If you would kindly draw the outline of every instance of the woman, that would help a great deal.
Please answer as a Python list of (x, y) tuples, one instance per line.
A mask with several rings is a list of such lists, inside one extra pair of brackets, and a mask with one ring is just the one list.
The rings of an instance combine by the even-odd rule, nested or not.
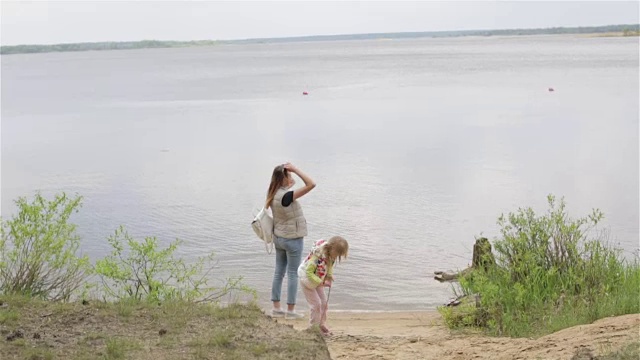
[[(272, 286), (272, 296), (273, 308), (271, 313), (273, 317), (284, 317), (288, 319), (296, 319), (305, 316), (294, 311), (296, 302), (298, 281), (297, 269), (300, 264), (303, 247), (303, 239), (307, 234), (306, 220), (301, 207), (297, 200), (313, 189), (316, 185), (313, 180), (293, 165), (289, 163), (282, 165), (276, 166), (273, 172), (267, 195), (265, 208), (271, 208), (274, 222), (274, 243), (276, 251), (276, 263)], [(287, 311), (282, 310), (280, 303), (281, 289), (286, 270), (288, 276), (287, 299)], [(292, 173), (300, 177), (305, 185), (297, 190), (290, 190), (295, 183)]]

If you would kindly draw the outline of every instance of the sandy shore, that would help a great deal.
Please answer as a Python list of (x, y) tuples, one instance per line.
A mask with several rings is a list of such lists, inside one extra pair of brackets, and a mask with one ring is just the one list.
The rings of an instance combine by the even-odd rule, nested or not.
[[(534, 359), (570, 359), (581, 348), (587, 348), (597, 354), (617, 349), (627, 344), (640, 341), (640, 314), (636, 314), (602, 319), (592, 324), (573, 327), (536, 339), (520, 339), (489, 337), (478, 334), (452, 332), (444, 326), (438, 313), (433, 312), (361, 313), (350, 313), (330, 312), (328, 324), (334, 334), (327, 341), (332, 359)], [(295, 328), (302, 329), (306, 328), (306, 320), (293, 321)]]

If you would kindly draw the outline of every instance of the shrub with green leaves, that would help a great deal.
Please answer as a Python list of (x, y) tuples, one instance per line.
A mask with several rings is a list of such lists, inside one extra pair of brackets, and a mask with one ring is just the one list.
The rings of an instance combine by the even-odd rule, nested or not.
[(9, 221), (2, 221), (0, 228), (0, 292), (7, 294), (19, 294), (51, 300), (68, 300), (73, 293), (81, 287), (90, 268), (88, 257), (78, 255), (80, 239), (76, 234), (76, 225), (69, 223), (70, 216), (81, 206), (81, 197), (69, 197), (64, 193), (56, 195), (53, 200), (48, 200), (37, 192), (35, 196), (30, 202), (24, 196), (15, 201), (19, 211)]
[(481, 294), (481, 308), (476, 313), (483, 318), (472, 323), (485, 325), (496, 334), (515, 336), (549, 333), (570, 326), (591, 322), (603, 317), (640, 312), (640, 266), (636, 258), (633, 262), (626, 261), (620, 251), (609, 246), (607, 242), (608, 234), (597, 230), (597, 225), (604, 217), (598, 209), (585, 217), (574, 219), (568, 216), (564, 199), (557, 202), (551, 194), (548, 198), (549, 209), (546, 214), (538, 215), (529, 207), (499, 218), (498, 223), (501, 229), (501, 237), (494, 241), (497, 265), (487, 270), (479, 269), (461, 278), (460, 285), (464, 294)]
[(142, 241), (138, 241), (128, 234), (123, 226), (107, 239), (112, 249), (111, 254), (95, 263), (95, 271), (102, 281), (102, 289), (108, 298), (118, 300), (132, 300), (139, 301), (144, 300), (156, 302), (171, 300), (194, 301), (215, 301), (235, 290), (247, 292), (252, 292), (241, 284), (241, 278), (232, 278), (226, 279), (221, 287), (209, 286), (210, 274), (214, 267), (213, 261), (214, 257), (213, 253), (206, 256), (198, 257), (193, 263), (187, 264), (182, 258), (176, 258), (174, 254), (181, 241), (176, 239), (165, 248), (161, 248), (156, 237), (147, 237)]
[(540, 270), (549, 271), (557, 271), (558, 275), (567, 275), (573, 270), (584, 265), (585, 260), (584, 256), (589, 254), (590, 250), (596, 251), (605, 250), (600, 247), (591, 248), (599, 242), (588, 239), (587, 236), (604, 217), (603, 213), (596, 209), (589, 216), (577, 219), (570, 219), (566, 212), (566, 205), (563, 198), (557, 205), (555, 197), (548, 195), (548, 201), (550, 208), (547, 214), (542, 216), (537, 216), (531, 208), (519, 209), (517, 213), (510, 213), (506, 218), (503, 214), (498, 220), (498, 224), (501, 228), (502, 240), (495, 241), (495, 248), (498, 253), (499, 261), (509, 272), (513, 276), (515, 281), (533, 276), (532, 271)]

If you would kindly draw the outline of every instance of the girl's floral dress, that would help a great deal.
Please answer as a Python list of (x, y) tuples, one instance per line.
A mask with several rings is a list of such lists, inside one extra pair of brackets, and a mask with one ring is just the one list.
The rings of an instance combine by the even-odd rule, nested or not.
[(301, 264), (298, 269), (298, 275), (302, 283), (309, 288), (315, 288), (323, 283), (324, 280), (327, 275), (332, 275), (333, 269), (333, 264), (329, 264), (328, 260), (324, 254), (324, 245), (326, 244), (326, 240), (322, 239), (315, 242), (309, 254)]

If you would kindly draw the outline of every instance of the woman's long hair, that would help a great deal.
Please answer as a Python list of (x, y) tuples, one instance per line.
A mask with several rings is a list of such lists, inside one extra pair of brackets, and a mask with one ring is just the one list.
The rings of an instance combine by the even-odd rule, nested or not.
[(284, 181), (288, 178), (288, 171), (283, 165), (279, 165), (274, 168), (267, 194), (265, 208), (269, 208), (273, 200), (278, 189), (284, 185)]

